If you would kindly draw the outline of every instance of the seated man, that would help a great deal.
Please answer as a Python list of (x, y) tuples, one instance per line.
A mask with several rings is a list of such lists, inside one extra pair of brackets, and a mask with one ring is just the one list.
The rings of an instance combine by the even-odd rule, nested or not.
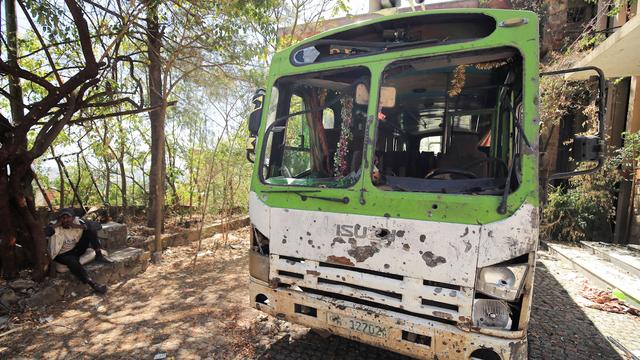
[(64, 208), (59, 211), (56, 223), (46, 227), (45, 234), (50, 237), (50, 254), (53, 260), (59, 263), (66, 265), (72, 273), (82, 281), (92, 287), (94, 291), (104, 294), (108, 288), (106, 286), (95, 282), (91, 279), (88, 273), (80, 262), (80, 258), (87, 250), (90, 244), (94, 250), (96, 255), (95, 259), (100, 262), (107, 263), (112, 263), (112, 261), (104, 256), (101, 251), (101, 247), (97, 235), (97, 228), (88, 226), (86, 222), (75, 216), (72, 209)]

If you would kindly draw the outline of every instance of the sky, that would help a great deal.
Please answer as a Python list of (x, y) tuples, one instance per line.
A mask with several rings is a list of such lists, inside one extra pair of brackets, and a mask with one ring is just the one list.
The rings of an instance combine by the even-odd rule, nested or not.
[[(353, 14), (360, 14), (368, 12), (369, 6), (369, 0), (349, 0), (348, 2), (351, 10), (350, 13)], [(430, 4), (446, 2), (452, 0), (425, 0), (423, 4)], [(401, 7), (406, 7), (411, 6), (410, 0), (401, 0)]]

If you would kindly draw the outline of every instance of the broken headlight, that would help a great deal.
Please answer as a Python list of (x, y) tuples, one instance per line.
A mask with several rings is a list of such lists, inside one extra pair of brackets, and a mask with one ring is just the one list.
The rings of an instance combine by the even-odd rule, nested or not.
[(486, 299), (475, 299), (473, 306), (472, 321), (475, 326), (499, 329), (510, 329), (512, 324), (510, 308), (506, 302), (500, 300)]
[(516, 264), (514, 265), (490, 266), (481, 269), (478, 278), (476, 291), (496, 298), (511, 301), (515, 301), (520, 295), (527, 272), (528, 264)]

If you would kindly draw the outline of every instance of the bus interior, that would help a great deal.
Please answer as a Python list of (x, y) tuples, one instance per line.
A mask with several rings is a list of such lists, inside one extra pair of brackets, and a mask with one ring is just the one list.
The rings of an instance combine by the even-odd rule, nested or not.
[(396, 89), (395, 107), (389, 108), (379, 107), (375, 154), (374, 159), (373, 181), (383, 190), (427, 192), (502, 194), (508, 179), (510, 192), (516, 189), (520, 181), (519, 161), (523, 138), (521, 119), (522, 79), (522, 59), (514, 48), (503, 48), (484, 51), (400, 61), (391, 64), (384, 72), (382, 87), (391, 87)]

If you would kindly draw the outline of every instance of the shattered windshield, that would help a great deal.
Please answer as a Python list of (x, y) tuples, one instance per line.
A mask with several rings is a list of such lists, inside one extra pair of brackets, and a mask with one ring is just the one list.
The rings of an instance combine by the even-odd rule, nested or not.
[(262, 175), (265, 182), (269, 184), (326, 187), (348, 187), (356, 183), (360, 176), (367, 107), (355, 101), (356, 88), (369, 85), (370, 73), (365, 67), (345, 70), (329, 71), (281, 78), (275, 83), (272, 98), (275, 102), (270, 107), (269, 120), (266, 136), (267, 142), (263, 160)]
[(522, 93), (522, 59), (517, 51), (511, 47), (451, 55), (431, 57), (400, 61), (391, 64), (384, 70), (382, 87), (394, 87), (397, 92), (396, 103), (393, 108), (380, 107), (377, 126), (376, 149), (373, 161), (375, 167), (372, 176), (373, 181), (380, 189), (396, 191), (483, 194), (499, 195), (516, 189), (520, 181), (518, 168), (521, 143), (519, 112)]

